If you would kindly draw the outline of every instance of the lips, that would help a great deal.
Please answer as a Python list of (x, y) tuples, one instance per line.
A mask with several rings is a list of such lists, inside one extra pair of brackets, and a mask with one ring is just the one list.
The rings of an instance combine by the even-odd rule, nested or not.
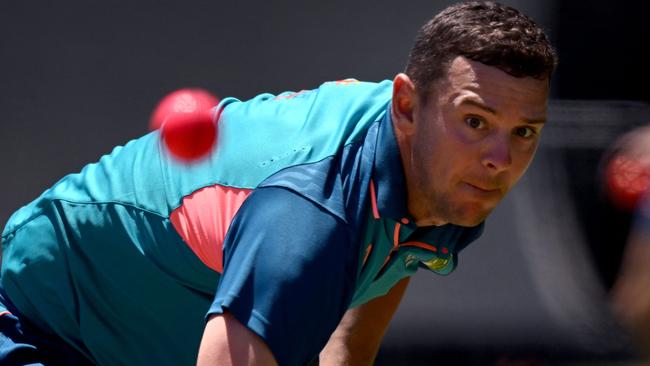
[(465, 183), (471, 187), (484, 192), (488, 193), (493, 192), (497, 192), (501, 190), (498, 188), (491, 188), (487, 185), (479, 185), (466, 182)]
[(467, 182), (463, 182), (468, 191), (473, 194), (479, 196), (483, 198), (497, 199), (501, 197), (501, 188), (493, 188), (493, 186), (480, 184), (475, 184)]

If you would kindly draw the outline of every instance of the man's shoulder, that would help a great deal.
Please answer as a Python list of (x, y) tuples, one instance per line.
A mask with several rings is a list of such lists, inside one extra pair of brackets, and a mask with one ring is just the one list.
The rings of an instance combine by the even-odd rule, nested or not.
[[(273, 138), (287, 139), (287, 133), (299, 133), (299, 136), (319, 135), (324, 132), (331, 134), (341, 133), (348, 135), (358, 132), (357, 126), (366, 126), (368, 121), (373, 122), (379, 114), (383, 113), (392, 93), (392, 82), (387, 80), (379, 83), (363, 82), (353, 79), (325, 82), (315, 89), (283, 92), (276, 95), (265, 93), (243, 102), (235, 98), (225, 98), (218, 107), (220, 128), (228, 128), (234, 124), (240, 132), (243, 128), (248, 133), (253, 133), (253, 137), (265, 138), (266, 148), (271, 148), (274, 142)], [(263, 132), (256, 136), (255, 131)], [(232, 131), (233, 135), (238, 131)]]
[(359, 213), (364, 211), (361, 207), (363, 203), (372, 170), (372, 164), (355, 164), (354, 162), (365, 161), (373, 161), (369, 158), (364, 159), (363, 155), (368, 153), (368, 149), (363, 149), (364, 145), (360, 142), (348, 144), (338, 152), (321, 160), (304, 164), (299, 164), (285, 168), (260, 183), (259, 188), (270, 187), (279, 187), (287, 189), (319, 206), (325, 213), (335, 216), (347, 224), (355, 224), (359, 222)]
[(224, 99), (219, 107), (218, 128), (219, 137), (216, 156), (219, 162), (215, 166), (215, 171), (224, 181), (239, 187), (254, 188), (266, 179), (283, 170), (294, 166), (315, 163), (337, 154), (348, 144), (364, 139), (368, 128), (385, 114), (390, 95), (389, 82), (379, 83), (348, 82), (328, 82), (313, 90), (281, 93), (277, 95), (263, 94), (244, 102), (232, 98)]

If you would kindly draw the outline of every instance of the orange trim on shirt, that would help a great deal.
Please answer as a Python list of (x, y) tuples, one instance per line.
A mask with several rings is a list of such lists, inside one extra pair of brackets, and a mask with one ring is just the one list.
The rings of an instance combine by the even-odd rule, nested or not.
[(374, 182), (371, 178), (370, 183), (370, 193), (371, 201), (373, 216), (375, 219), (379, 219), (380, 217), (377, 205), (375, 188), (374, 187)]
[(364, 266), (372, 250), (373, 246), (373, 245), (371, 242), (366, 249), (366, 252), (363, 260), (363, 264)]
[(397, 249), (399, 245), (399, 235), (401, 227), (401, 225), (400, 223), (396, 223), (395, 225), (393, 237), (393, 251)]
[(433, 252), (437, 252), (437, 250), (438, 250), (436, 246), (420, 242), (416, 242), (415, 241), (411, 242), (407, 242), (400, 244), (400, 247), (409, 246), (413, 246), (422, 248)]

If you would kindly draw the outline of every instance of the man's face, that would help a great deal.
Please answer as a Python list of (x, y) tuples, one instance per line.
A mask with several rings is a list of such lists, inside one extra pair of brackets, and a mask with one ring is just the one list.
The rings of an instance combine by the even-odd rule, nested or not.
[(420, 226), (450, 223), (465, 226), (473, 226), (481, 223), (523, 174), (534, 156), (546, 115), (549, 81), (530, 78), (516, 78), (496, 68), (460, 56), (451, 62), (446, 75), (436, 81), (426, 101), (421, 100), (408, 76), (400, 74), (395, 78), (392, 107), (394, 125), (404, 165), (408, 191), (408, 204), (410, 212)]

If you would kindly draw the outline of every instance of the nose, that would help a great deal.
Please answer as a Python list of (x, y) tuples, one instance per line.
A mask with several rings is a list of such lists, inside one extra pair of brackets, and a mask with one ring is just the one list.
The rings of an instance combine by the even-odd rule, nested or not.
[(492, 141), (489, 141), (483, 156), (482, 159), (482, 163), (487, 169), (496, 173), (509, 169), (512, 163), (511, 149), (509, 137), (499, 136), (493, 136)]

